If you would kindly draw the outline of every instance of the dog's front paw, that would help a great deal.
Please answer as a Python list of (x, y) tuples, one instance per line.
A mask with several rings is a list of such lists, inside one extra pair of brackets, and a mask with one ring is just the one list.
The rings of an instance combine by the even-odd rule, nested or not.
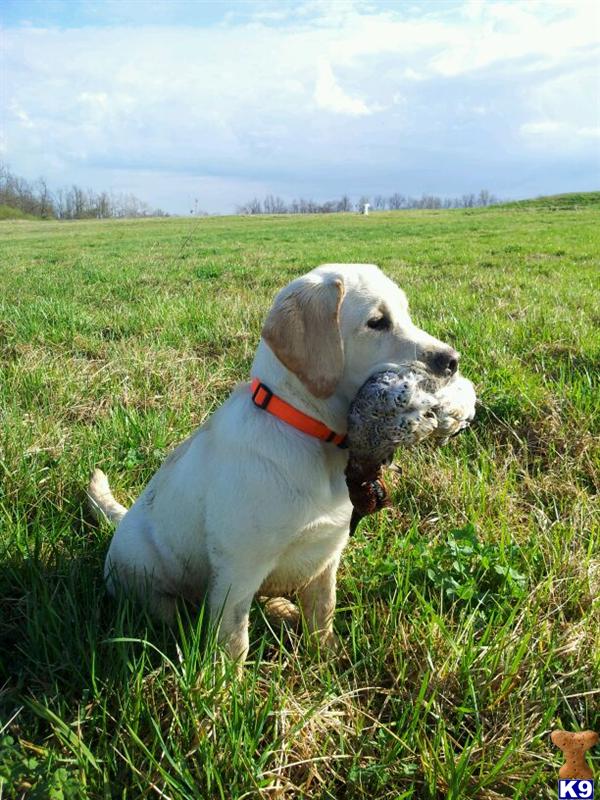
[(298, 606), (288, 599), (284, 597), (269, 597), (264, 600), (263, 607), (264, 612), (267, 618), (272, 624), (277, 625), (286, 624), (290, 626), (295, 627), (300, 623), (301, 615)]

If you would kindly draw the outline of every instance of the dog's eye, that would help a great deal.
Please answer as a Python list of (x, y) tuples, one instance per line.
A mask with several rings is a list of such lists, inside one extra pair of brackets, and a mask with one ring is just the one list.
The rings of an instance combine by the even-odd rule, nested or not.
[(367, 327), (376, 330), (388, 330), (391, 326), (391, 321), (389, 317), (382, 315), (384, 316), (376, 317), (372, 318), (367, 321)]

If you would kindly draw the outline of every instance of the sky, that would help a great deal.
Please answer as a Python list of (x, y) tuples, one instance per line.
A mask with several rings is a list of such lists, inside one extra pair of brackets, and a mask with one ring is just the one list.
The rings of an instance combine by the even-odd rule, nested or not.
[(207, 2), (177, 0), (0, 0), (0, 158), (16, 173), (32, 180), (43, 175), (54, 189), (74, 183), (100, 191), (130, 192), (168, 212), (187, 214), (195, 206), (212, 213), (229, 213), (246, 200), (267, 194), (325, 200), (347, 193), (353, 198), (383, 194), (458, 196), (485, 188), (504, 199), (600, 188), (600, 4), (583, 0), (391, 1), (330, 0)]

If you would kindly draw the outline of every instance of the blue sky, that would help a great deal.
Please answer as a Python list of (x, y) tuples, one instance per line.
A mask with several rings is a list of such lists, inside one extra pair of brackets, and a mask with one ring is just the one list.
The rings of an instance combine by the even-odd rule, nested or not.
[(593, 2), (347, 2), (328, 0), (289, 2), (215, 2), (100, 0), (4, 0), (0, 6), (2, 124), (0, 130), (0, 156), (14, 171), (31, 179), (44, 175), (53, 187), (76, 183), (94, 188), (131, 192), (174, 213), (187, 213), (194, 203), (211, 212), (231, 212), (239, 202), (268, 193), (324, 199), (348, 193), (354, 196), (394, 193), (456, 195), (485, 188), (505, 198), (600, 188), (600, 18)]

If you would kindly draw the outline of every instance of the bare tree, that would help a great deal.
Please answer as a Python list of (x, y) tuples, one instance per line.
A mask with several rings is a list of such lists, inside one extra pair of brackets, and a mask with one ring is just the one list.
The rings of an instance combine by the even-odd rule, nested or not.
[(159, 209), (153, 209), (133, 195), (110, 196), (105, 191), (98, 194), (91, 189), (85, 190), (76, 185), (52, 192), (45, 179), (41, 177), (33, 184), (22, 178), (13, 174), (7, 165), (0, 163), (0, 203), (5, 204), (42, 218), (55, 217), (62, 219), (76, 219), (90, 217), (139, 216), (155, 215), (164, 216), (165, 212)]
[(43, 219), (54, 215), (54, 211), (52, 203), (52, 196), (44, 178), (39, 178), (36, 183), (37, 197), (39, 205), (38, 213)]
[(482, 189), (479, 193), (477, 200), (477, 205), (483, 207), (498, 204), (498, 198), (494, 195), (490, 193), (487, 189)]
[(268, 214), (280, 214), (287, 213), (287, 206), (280, 196), (267, 195), (263, 203), (263, 213)]
[(247, 215), (254, 215), (261, 214), (263, 211), (261, 201), (255, 197), (254, 199), (240, 206), (238, 206), (237, 211), (238, 214)]
[(403, 208), (407, 199), (402, 195), (398, 193), (395, 193), (389, 197), (388, 202), (388, 207), (392, 210), (397, 210)]
[(96, 213), (97, 217), (101, 219), (110, 217), (111, 213), (111, 204), (109, 195), (105, 192), (103, 192), (97, 197), (96, 208)]
[[(301, 214), (345, 212), (356, 210), (361, 212), (370, 201), (368, 196), (362, 195), (354, 205), (347, 193), (337, 200), (317, 201), (298, 197), (287, 204), (281, 197), (269, 194), (261, 201), (257, 198), (237, 207), (237, 214), (276, 214), (280, 213)], [(396, 193), (387, 198), (380, 194), (374, 197), (372, 207), (376, 210), (390, 209), (395, 210), (403, 208), (410, 209), (432, 209), (469, 208), (479, 205), (490, 205), (497, 202), (497, 198), (486, 190), (482, 190), (477, 197), (474, 193), (464, 195), (460, 198), (442, 197), (430, 194), (424, 194), (419, 197), (409, 197)]]
[(352, 202), (348, 195), (344, 194), (338, 202), (337, 207), (337, 211), (342, 212), (348, 212), (352, 211)]
[(441, 198), (433, 195), (423, 195), (419, 201), (419, 208), (428, 209), (436, 209), (441, 208)]

